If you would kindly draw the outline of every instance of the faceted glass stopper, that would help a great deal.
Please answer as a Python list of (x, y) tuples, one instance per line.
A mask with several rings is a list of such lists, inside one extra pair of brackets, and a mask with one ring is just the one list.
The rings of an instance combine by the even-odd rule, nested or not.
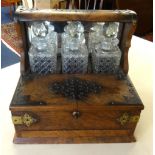
[(49, 33), (54, 31), (55, 30), (53, 25), (49, 25), (48, 28)]
[(119, 23), (117, 22), (109, 22), (107, 27), (105, 33), (107, 37), (117, 37), (117, 36), (119, 29)]
[(44, 21), (45, 26), (49, 27), (48, 26), (52, 24), (48, 21)]
[(68, 22), (68, 24), (69, 25), (65, 26), (64, 31), (73, 37), (80, 33), (83, 33), (84, 31), (84, 26), (80, 23), (82, 22), (76, 21), (78, 22)]
[(95, 23), (93, 27), (90, 29), (91, 31), (96, 33), (100, 35), (104, 34), (103, 33), (103, 25), (106, 23), (101, 22), (103, 23)]
[(45, 25), (44, 23), (38, 22), (34, 22), (32, 25), (32, 30), (35, 36), (40, 37), (45, 37), (47, 35), (48, 31), (48, 30)]
[(78, 22), (78, 21), (76, 22), (68, 22), (68, 25), (65, 26), (64, 31), (65, 31), (62, 36), (62, 42), (64, 47), (66, 48), (70, 48), (71, 50), (75, 50), (79, 48), (80, 45), (81, 47), (81, 44), (85, 44), (85, 37), (83, 31), (84, 33), (84, 26), (80, 23), (82, 22)]

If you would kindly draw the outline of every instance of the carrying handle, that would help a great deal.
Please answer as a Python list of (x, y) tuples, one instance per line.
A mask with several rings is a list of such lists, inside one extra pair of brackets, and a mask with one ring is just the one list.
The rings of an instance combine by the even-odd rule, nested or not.
[(137, 20), (137, 16), (135, 12), (131, 10), (77, 10), (63, 9), (65, 10), (59, 9), (40, 9), (40, 10), (33, 8), (32, 9), (24, 8), (23, 6), (19, 6), (16, 11), (15, 14), (15, 19), (21, 21), (32, 21), (36, 20), (43, 21), (41, 20), (58, 21), (81, 21), (100, 22), (130, 22), (135, 21)]

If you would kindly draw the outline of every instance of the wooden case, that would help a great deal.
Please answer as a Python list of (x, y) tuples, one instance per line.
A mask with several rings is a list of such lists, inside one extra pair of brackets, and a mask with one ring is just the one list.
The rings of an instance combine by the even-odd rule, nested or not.
[[(72, 11), (68, 10), (36, 10), (32, 9), (30, 10), (23, 8), (18, 8), (16, 12), (16, 19), (20, 22), (25, 50), (21, 55), (21, 75), (11, 103), (10, 108), (12, 114), (12, 118), (15, 128), (15, 132), (14, 143), (78, 143), (121, 142), (134, 142), (135, 139), (133, 134), (140, 116), (141, 111), (144, 107), (134, 87), (127, 74), (128, 72), (128, 51), (131, 39), (136, 26), (136, 16), (135, 12), (129, 10), (103, 11), (88, 11), (76, 10)], [(94, 74), (91, 71), (87, 74), (54, 74), (43, 76), (32, 74), (29, 70), (28, 50), (29, 46), (28, 41), (26, 25), (26, 21), (34, 21), (37, 20), (62, 21), (77, 21), (75, 20), (94, 22), (115, 21), (123, 23), (120, 41), (120, 48), (122, 52), (120, 67), (122, 71), (116, 75)], [(82, 80), (86, 80), (89, 82), (97, 82), (102, 88), (101, 93), (90, 94), (83, 100), (69, 99), (55, 93), (50, 89), (51, 83), (59, 81), (60, 83), (69, 78), (74, 78)]]

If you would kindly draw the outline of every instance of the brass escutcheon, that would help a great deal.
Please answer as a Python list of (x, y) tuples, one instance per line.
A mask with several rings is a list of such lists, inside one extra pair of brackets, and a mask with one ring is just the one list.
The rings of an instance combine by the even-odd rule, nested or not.
[(37, 121), (36, 119), (29, 115), (29, 114), (26, 113), (22, 116), (12, 116), (12, 120), (14, 125), (23, 125), (23, 124), (27, 126), (28, 128), (30, 126)]
[(123, 115), (117, 119), (118, 123), (119, 121), (122, 126), (123, 126), (127, 124), (128, 123), (137, 123), (139, 120), (140, 116), (138, 115), (130, 116), (130, 114), (126, 112), (127, 113), (123, 113)]

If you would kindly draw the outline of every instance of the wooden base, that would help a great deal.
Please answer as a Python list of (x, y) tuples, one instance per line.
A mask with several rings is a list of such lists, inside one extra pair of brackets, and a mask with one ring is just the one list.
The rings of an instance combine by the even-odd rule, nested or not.
[(75, 143), (73, 144), (86, 143), (126, 143), (135, 142), (136, 140), (134, 136), (132, 135), (127, 135), (128, 131), (126, 130), (90, 130), (86, 131), (82, 130), (77, 130), (75, 131), (22, 131), (22, 133), (15, 134), (13, 142), (17, 144), (67, 144), (65, 143), (70, 144)]
[[(133, 134), (140, 116), (141, 110), (143, 109), (143, 105), (129, 79), (119, 80), (115, 77), (111, 75), (99, 75), (87, 74), (85, 75), (53, 75), (37, 77), (36, 76), (27, 78), (21, 78), (19, 83), (10, 108), (12, 114), (13, 122), (15, 127), (16, 135), (14, 139), (14, 143), (23, 144), (27, 143), (28, 144), (36, 143), (40, 144), (53, 143), (117, 143), (134, 142), (135, 140)], [(72, 77), (82, 79), (80, 80), (98, 81), (103, 87), (105, 89), (98, 94), (92, 94), (88, 96), (85, 100), (81, 100), (75, 101), (54, 93), (49, 90), (49, 86), (51, 85), (51, 82), (60, 81), (66, 81), (64, 80)]]

